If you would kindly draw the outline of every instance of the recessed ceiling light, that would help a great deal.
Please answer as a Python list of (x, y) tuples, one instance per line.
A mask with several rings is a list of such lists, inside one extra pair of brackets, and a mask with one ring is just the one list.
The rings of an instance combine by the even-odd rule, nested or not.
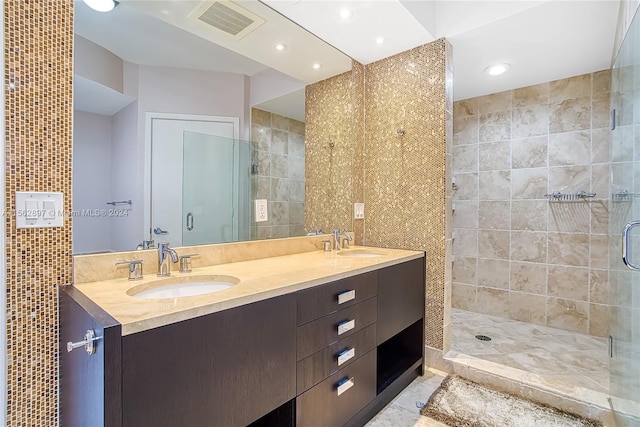
[(344, 20), (348, 19), (353, 15), (353, 11), (350, 9), (345, 7), (340, 9), (339, 14), (340, 18)]
[(114, 0), (83, 0), (90, 8), (99, 12), (108, 12), (114, 9), (118, 5), (118, 1)]
[(285, 44), (281, 43), (277, 43), (274, 45), (274, 49), (276, 49), (278, 51), (283, 51), (287, 49), (287, 46)]
[(387, 41), (386, 40), (384, 37), (380, 36), (375, 39), (375, 43), (379, 45), (383, 44)]
[(503, 74), (510, 70), (510, 65), (506, 63), (502, 63), (498, 64), (492, 65), (485, 69), (486, 73), (492, 76), (495, 76)]
[(318, 63), (314, 63), (312, 66), (312, 67), (314, 70), (318, 70), (318, 69), (322, 68), (322, 64)]

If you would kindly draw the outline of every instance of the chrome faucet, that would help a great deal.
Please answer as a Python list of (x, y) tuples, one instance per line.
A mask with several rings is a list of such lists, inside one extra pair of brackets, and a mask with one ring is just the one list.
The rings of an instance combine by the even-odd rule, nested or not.
[[(341, 232), (337, 229), (332, 232), (334, 242), (334, 249), (336, 250), (340, 250), (341, 248), (341, 241), (340, 237), (342, 236), (348, 242), (352, 241), (352, 237), (347, 233), (345, 232)], [(348, 244), (345, 246), (348, 247)]]
[(169, 248), (169, 243), (158, 243), (158, 271), (156, 275), (164, 277), (170, 275), (170, 266), (168, 254), (170, 257), (172, 262), (177, 263), (178, 261), (178, 255), (174, 249)]

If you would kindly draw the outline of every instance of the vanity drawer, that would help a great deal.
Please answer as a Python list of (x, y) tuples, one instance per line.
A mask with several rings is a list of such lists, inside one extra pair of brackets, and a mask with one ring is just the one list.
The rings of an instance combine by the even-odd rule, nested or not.
[(301, 325), (344, 308), (354, 305), (362, 301), (369, 299), (377, 294), (377, 272), (374, 271), (343, 279), (327, 284), (314, 287), (297, 293), (297, 324)]
[(376, 322), (377, 314), (377, 298), (373, 297), (365, 301), (303, 325), (297, 328), (297, 361), (301, 360), (317, 352), (327, 346), (339, 340), (351, 335), (367, 326)]
[(310, 426), (314, 427), (325, 426), (337, 427), (344, 424), (376, 397), (376, 350), (369, 352), (354, 362), (337, 372), (327, 379), (298, 397), (296, 401), (296, 425), (300, 427)]
[(297, 363), (297, 394), (300, 394), (322, 381), (332, 374), (354, 362), (363, 355), (376, 348), (376, 323), (366, 327), (350, 336), (340, 340), (312, 355), (298, 362)]

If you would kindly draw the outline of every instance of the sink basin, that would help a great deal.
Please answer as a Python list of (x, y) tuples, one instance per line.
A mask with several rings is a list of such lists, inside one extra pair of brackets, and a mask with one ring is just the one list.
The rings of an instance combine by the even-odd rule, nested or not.
[(197, 276), (177, 277), (170, 277), (156, 280), (136, 286), (128, 290), (126, 294), (137, 298), (150, 299), (177, 298), (208, 294), (227, 289), (239, 283), (239, 279), (231, 276), (209, 275), (195, 275)]
[(338, 252), (338, 255), (348, 257), (352, 257), (367, 258), (384, 256), (384, 254), (364, 249), (355, 249), (351, 250), (343, 251)]

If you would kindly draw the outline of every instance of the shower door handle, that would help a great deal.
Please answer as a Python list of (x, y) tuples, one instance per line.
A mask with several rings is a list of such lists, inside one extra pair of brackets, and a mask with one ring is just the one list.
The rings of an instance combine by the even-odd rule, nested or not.
[(190, 212), (188, 212), (186, 218), (186, 228), (188, 231), (192, 231), (194, 227), (194, 218), (192, 213)]
[(636, 264), (631, 261), (630, 236), (632, 229), (640, 225), (640, 220), (636, 220), (628, 223), (626, 225), (623, 232), (622, 251), (622, 259), (624, 264), (630, 269), (634, 271), (640, 271), (640, 265)]

